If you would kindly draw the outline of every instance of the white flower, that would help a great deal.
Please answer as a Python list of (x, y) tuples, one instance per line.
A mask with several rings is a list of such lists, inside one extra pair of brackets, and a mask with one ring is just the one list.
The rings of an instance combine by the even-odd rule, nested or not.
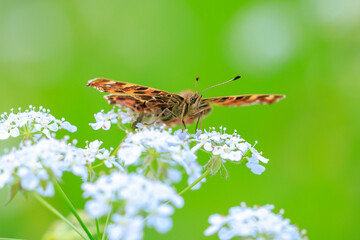
[(159, 232), (161, 233), (165, 233), (169, 231), (172, 227), (172, 219), (169, 217), (174, 213), (174, 209), (171, 206), (166, 204), (162, 204), (162, 205), (154, 207), (153, 209), (150, 209), (150, 213), (151, 213), (148, 218), (147, 221), (148, 226), (153, 227)]
[(107, 228), (107, 233), (110, 240), (139, 240), (143, 238), (144, 219), (143, 218), (139, 216), (131, 217), (127, 216), (123, 216), (119, 214), (115, 214), (112, 216), (112, 220), (113, 224), (110, 224)]
[[(197, 156), (191, 150), (189, 143), (190, 136), (187, 132), (183, 132), (180, 130), (173, 133), (171, 129), (165, 130), (163, 126), (159, 127), (153, 127), (148, 128), (144, 127), (133, 133), (129, 133), (117, 153), (120, 163), (126, 166), (134, 166), (138, 167), (139, 172), (147, 172), (149, 177), (155, 176), (160, 180), (170, 184), (176, 182), (180, 181), (182, 177), (178, 173), (186, 172), (190, 179), (195, 179), (201, 175), (202, 168), (200, 166), (197, 162)], [(153, 165), (160, 166), (154, 170)]]
[(118, 119), (120, 119), (122, 124), (125, 124), (130, 123), (136, 119), (136, 113), (131, 110), (132, 109), (126, 109), (128, 110), (123, 111), (125, 110), (118, 110), (117, 115)]
[(220, 131), (218, 132), (214, 130), (214, 128), (209, 131), (205, 131), (195, 136), (195, 140), (198, 144), (193, 148), (193, 152), (203, 146), (206, 151), (210, 152), (214, 155), (219, 155), (222, 159), (226, 160), (235, 161), (240, 161), (245, 154), (251, 146), (250, 144), (243, 139), (235, 132), (231, 135), (226, 133), (226, 128), (220, 127)]
[(102, 110), (94, 115), (95, 117), (96, 123), (89, 123), (89, 124), (94, 130), (98, 130), (101, 128), (105, 130), (109, 130), (111, 128), (111, 124), (116, 124), (120, 119), (120, 123), (124, 124), (132, 122), (135, 118), (135, 117), (134, 113), (130, 110), (125, 111), (120, 109), (119, 108), (117, 112), (116, 113), (114, 109), (113, 109), (106, 113)]
[(114, 166), (123, 171), (124, 171), (124, 169), (120, 164), (116, 162), (116, 160), (115, 156), (111, 154), (111, 151), (113, 150), (112, 148), (109, 150), (105, 149), (101, 149), (97, 155), (96, 154), (96, 158), (104, 161), (104, 165), (109, 168), (112, 168)]
[(90, 200), (86, 203), (85, 208), (85, 210), (89, 213), (90, 217), (95, 218), (97, 218), (106, 215), (110, 209), (110, 205), (103, 201), (99, 200)]
[(105, 114), (103, 109), (102, 111), (95, 114), (95, 117), (96, 123), (90, 123), (89, 125), (95, 130), (97, 130), (101, 128), (105, 130), (109, 130), (111, 126), (112, 123), (117, 123), (117, 114), (112, 110)]
[(44, 134), (47, 138), (51, 138), (51, 134), (56, 132), (60, 129), (65, 129), (71, 132), (75, 132), (77, 128), (68, 122), (66, 122), (64, 118), (60, 120), (56, 119), (53, 115), (50, 114), (50, 110), (45, 109), (40, 106), (39, 111), (35, 111), (35, 107), (31, 106), (23, 112), (21, 112), (21, 108), (19, 108), (19, 112), (15, 114), (11, 108), (11, 114), (4, 113), (1, 115), (0, 122), (0, 139), (7, 139), (10, 137), (17, 137), (23, 135), (28, 137), (32, 135), (36, 141), (39, 139), (38, 134), (40, 134), (40, 138)]
[(9, 130), (4, 126), (3, 125), (0, 129), (0, 140), (8, 139), (10, 136)]
[(71, 172), (85, 180), (88, 178), (88, 165), (92, 163), (95, 159), (95, 157), (100, 151), (104, 152), (104, 149), (99, 150), (100, 142), (96, 141), (90, 143), (88, 147), (84, 149), (68, 144), (66, 140), (48, 139), (44, 138), (33, 145), (26, 144), (19, 149), (11, 152), (0, 157), (0, 188), (2, 188), (6, 185), (11, 185), (20, 182), (21, 188), (30, 191), (35, 191), (44, 196), (52, 196), (54, 193), (53, 185), (51, 180), (53, 175), (54, 177), (61, 178), (64, 172)]
[(211, 225), (211, 226), (206, 229), (204, 233), (205, 237), (206, 236), (212, 235), (220, 230), (222, 226), (226, 224), (228, 220), (228, 218), (219, 214), (214, 214), (209, 217), (209, 220), (208, 220)]
[(246, 207), (245, 203), (242, 203), (241, 206), (234, 207), (229, 210), (229, 216), (224, 216), (217, 214), (211, 215), (208, 222), (212, 225), (206, 229), (204, 233), (207, 236), (217, 233), (220, 240), (241, 239), (261, 239), (284, 240), (303, 240), (308, 239), (304, 236), (304, 232), (299, 232), (299, 229), (293, 225), (291, 225), (289, 220), (283, 218), (282, 213), (276, 214), (272, 212), (274, 206), (268, 205), (261, 207)]
[[(261, 162), (266, 164), (269, 160), (265, 158), (252, 146), (237, 134), (236, 131), (231, 135), (226, 133), (226, 128), (220, 127), (220, 132), (215, 131), (215, 128), (210, 128), (210, 131), (199, 132), (195, 135), (193, 135), (194, 140), (197, 144), (192, 148), (193, 153), (202, 147), (203, 147), (205, 151), (209, 152), (213, 155), (218, 156), (225, 162), (226, 161), (239, 162), (246, 158), (247, 162), (246, 166), (254, 173), (258, 175), (265, 171), (265, 167), (259, 164)], [(244, 156), (248, 153), (252, 153), (251, 157)]]
[(54, 122), (55, 118), (53, 116), (49, 115), (38, 119), (37, 123), (34, 124), (34, 132), (40, 132), (40, 131), (46, 136), (49, 138), (51, 138), (50, 131), (54, 132), (58, 131), (59, 127), (57, 123)]
[(63, 130), (68, 130), (66, 131), (72, 132), (72, 133), (77, 131), (77, 127), (73, 125), (71, 125), (67, 120), (66, 122), (64, 118), (63, 118), (60, 123), (59, 128)]
[(118, 152), (117, 153), (119, 160), (126, 166), (132, 165), (134, 164), (139, 165), (139, 163), (138, 161), (144, 150), (145, 152), (145, 148), (143, 146), (139, 145), (137, 145), (125, 142), (126, 143), (122, 143), (120, 148)]
[[(112, 205), (116, 206), (121, 204), (118, 214), (113, 215), (114, 226), (128, 226), (128, 222), (139, 217), (146, 218), (145, 224), (150, 227), (154, 227), (158, 232), (163, 233), (169, 231), (172, 226), (171, 216), (174, 211), (174, 207), (182, 207), (184, 203), (182, 198), (170, 187), (160, 182), (152, 181), (140, 175), (123, 173), (118, 172), (114, 172), (110, 175), (105, 175), (100, 177), (93, 183), (85, 182), (82, 186), (85, 198), (91, 198), (84, 206), (90, 217), (96, 218), (106, 215)], [(127, 239), (122, 235), (124, 230), (117, 232), (114, 227), (112, 234), (121, 236), (122, 237), (110, 239)], [(122, 221), (125, 219), (125, 223)]]
[(101, 146), (103, 142), (98, 140), (94, 140), (96, 141), (91, 142), (86, 146), (84, 151), (82, 153), (84, 156), (85, 161), (86, 159), (86, 163), (93, 163), (95, 160), (97, 156), (102, 156), (100, 155), (101, 151), (100, 146)]

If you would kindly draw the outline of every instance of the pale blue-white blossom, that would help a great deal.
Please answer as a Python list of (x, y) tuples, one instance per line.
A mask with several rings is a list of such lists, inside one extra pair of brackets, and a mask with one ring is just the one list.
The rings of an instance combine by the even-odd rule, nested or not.
[[(145, 219), (145, 225), (154, 228), (161, 233), (169, 231), (172, 226), (172, 221), (171, 216), (174, 211), (174, 206), (180, 208), (184, 203), (182, 198), (169, 186), (161, 182), (149, 180), (143, 176), (133, 173), (129, 173), (113, 172), (112, 174), (100, 176), (94, 183), (87, 182), (82, 185), (84, 192), (83, 196), (90, 199), (85, 203), (85, 208), (89, 215), (94, 218), (98, 218), (107, 215), (110, 210), (112, 205), (121, 207), (114, 210), (115, 215), (121, 219), (126, 219), (126, 227), (128, 222), (140, 217)], [(119, 225), (124, 226), (118, 221), (114, 221), (112, 225)], [(128, 239), (124, 237), (119, 239)]]
[(118, 214), (114, 214), (111, 218), (112, 222), (107, 228), (107, 234), (110, 240), (140, 240), (143, 238), (144, 218), (140, 216), (131, 217)]
[[(195, 152), (201, 148), (215, 156), (220, 157), (224, 162), (228, 161), (235, 162), (241, 162), (246, 159), (247, 163), (246, 166), (254, 173), (258, 175), (265, 171), (265, 167), (259, 163), (268, 163), (269, 160), (264, 157), (249, 143), (244, 140), (235, 130), (233, 134), (226, 133), (226, 128), (220, 127), (220, 131), (216, 131), (215, 128), (212, 128), (208, 131), (199, 131), (197, 134), (193, 135), (194, 140), (196, 144), (192, 149), (193, 152)], [(251, 156), (247, 156), (250, 152)]]
[(229, 215), (226, 216), (218, 214), (210, 215), (209, 220), (210, 226), (204, 231), (205, 237), (217, 233), (220, 240), (241, 239), (245, 240), (250, 239), (284, 240), (304, 240), (308, 238), (305, 235), (305, 231), (299, 231), (298, 227), (290, 224), (290, 219), (283, 219), (283, 210), (277, 214), (273, 213), (274, 206), (272, 205), (250, 207), (247, 207), (245, 203), (229, 209)]
[(85, 181), (88, 177), (88, 168), (95, 160), (96, 156), (105, 151), (105, 149), (100, 149), (101, 142), (97, 141), (92, 142), (84, 149), (76, 147), (68, 143), (65, 139), (61, 140), (43, 138), (34, 144), (32, 144), (28, 141), (18, 149), (14, 149), (10, 152), (0, 157), (0, 189), (7, 185), (11, 185), (19, 183), (21, 188), (28, 191), (35, 191), (44, 196), (52, 196), (54, 193), (52, 181), (53, 177), (60, 179), (64, 172), (71, 172), (75, 175), (80, 177)]
[(151, 214), (148, 217), (146, 221), (147, 221), (147, 226), (156, 228), (157, 231), (161, 233), (165, 233), (169, 231), (172, 227), (172, 221), (169, 221), (170, 216), (174, 214), (174, 208), (167, 204), (162, 204), (158, 206), (153, 206), (150, 210)]
[[(138, 172), (146, 172), (149, 177), (157, 176), (155, 177), (167, 183), (176, 183), (182, 179), (182, 174), (178, 174), (184, 172), (188, 175), (188, 181), (190, 185), (192, 180), (198, 178), (201, 174), (202, 168), (197, 161), (197, 157), (190, 147), (190, 136), (188, 133), (181, 130), (174, 132), (170, 129), (167, 129), (163, 126), (152, 126), (150, 127), (144, 127), (133, 133), (129, 133), (121, 145), (117, 153), (120, 163), (126, 167), (130, 166), (134, 166), (138, 167)], [(153, 169), (153, 165), (159, 166)], [(197, 188), (201, 185), (198, 183)]]
[(250, 150), (252, 154), (251, 157), (248, 158), (248, 162), (246, 164), (247, 167), (254, 173), (259, 175), (265, 171), (265, 167), (261, 165), (260, 166), (260, 162), (264, 163), (268, 163), (269, 160), (265, 158), (253, 147), (251, 147)]
[(119, 122), (122, 124), (124, 124), (132, 122), (135, 118), (135, 113), (134, 113), (130, 110), (125, 111), (118, 108), (116, 112), (115, 109), (113, 109), (106, 113), (102, 110), (94, 115), (95, 117), (95, 123), (89, 123), (89, 124), (94, 130), (105, 129), (103, 130), (108, 130), (110, 129), (112, 124), (116, 124)]
[(116, 157), (113, 153), (112, 155), (113, 148), (110, 148), (110, 150), (104, 149), (98, 152), (98, 153), (96, 156), (97, 159), (102, 160), (104, 164), (107, 168), (111, 168), (114, 166), (118, 168), (120, 170), (124, 171), (123, 165), (122, 167), (116, 160)]
[(105, 114), (103, 109), (102, 111), (95, 114), (95, 119), (96, 123), (90, 123), (89, 125), (95, 130), (97, 130), (101, 128), (105, 130), (109, 130), (111, 126), (111, 124), (113, 124), (118, 122), (117, 118), (117, 114), (112, 110)]
[(64, 129), (70, 132), (74, 132), (78, 129), (72, 125), (63, 118), (60, 120), (56, 119), (53, 115), (50, 114), (50, 110), (40, 107), (38, 111), (36, 111), (36, 108), (30, 105), (29, 108), (22, 112), (20, 107), (18, 113), (14, 113), (13, 108), (9, 114), (6, 112), (0, 115), (0, 139), (7, 139), (13, 137), (23, 136), (37, 140), (44, 135), (48, 138), (51, 138), (53, 133), (54, 133), (61, 129)]

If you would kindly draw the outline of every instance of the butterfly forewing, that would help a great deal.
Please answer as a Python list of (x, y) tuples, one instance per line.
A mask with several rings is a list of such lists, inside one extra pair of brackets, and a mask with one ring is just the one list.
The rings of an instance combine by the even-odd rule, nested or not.
[(88, 86), (96, 88), (99, 91), (117, 94), (127, 94), (146, 95), (155, 96), (159, 95), (170, 96), (177, 95), (172, 93), (171, 93), (157, 89), (130, 83), (116, 81), (102, 78), (95, 78), (97, 79), (90, 80), (87, 85)]
[(241, 95), (229, 96), (219, 97), (207, 98), (203, 99), (204, 102), (214, 104), (212, 105), (225, 106), (246, 106), (260, 104), (271, 104), (279, 101), (285, 97), (285, 95), (265, 94), (251, 94), (249, 95)]

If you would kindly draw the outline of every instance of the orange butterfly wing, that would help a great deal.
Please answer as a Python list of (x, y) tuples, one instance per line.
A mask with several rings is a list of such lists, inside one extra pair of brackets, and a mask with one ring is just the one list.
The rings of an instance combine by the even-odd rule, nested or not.
[(116, 105), (123, 108), (129, 108), (137, 112), (144, 111), (145, 116), (157, 115), (161, 113), (165, 109), (169, 108), (175, 104), (178, 104), (176, 99), (170, 99), (167, 97), (159, 95), (160, 96), (137, 95), (112, 94), (104, 96), (110, 105)]
[(96, 78), (88, 82), (87, 86), (96, 88), (98, 91), (111, 93), (111, 94), (104, 96), (110, 105), (116, 105), (122, 108), (128, 108), (134, 111), (139, 112), (144, 112), (144, 116), (155, 116), (159, 114), (166, 109), (172, 109), (173, 106), (181, 104), (185, 100), (182, 96), (157, 89), (153, 88), (130, 83), (122, 82), (101, 78)]
[[(144, 116), (154, 116), (158, 115), (167, 109), (171, 110), (185, 101), (185, 98), (189, 98), (189, 92), (180, 95), (153, 88), (130, 83), (122, 82), (101, 78), (96, 78), (88, 82), (87, 86), (93, 87), (102, 92), (107, 92), (112, 94), (104, 96), (110, 105), (117, 105), (121, 107), (128, 108), (138, 112), (144, 112)], [(266, 94), (253, 94), (251, 95), (241, 95), (218, 97), (208, 98), (202, 99), (199, 108), (202, 116), (209, 114), (212, 108), (209, 104), (221, 106), (244, 106), (260, 104), (269, 104), (280, 101), (281, 99), (285, 98), (285, 95)], [(160, 120), (169, 125), (180, 124), (180, 120), (175, 117), (170, 112), (166, 112), (165, 115), (170, 116)], [(187, 114), (184, 119), (185, 123), (190, 123), (198, 119), (199, 113), (197, 111)]]
[(92, 80), (90, 80), (87, 84), (87, 86), (96, 88), (98, 91), (111, 93), (116, 94), (126, 94), (147, 95), (154, 96), (158, 95), (167, 96), (175, 96), (173, 95), (180, 97), (179, 95), (172, 93), (171, 93), (157, 89), (145, 86), (138, 85), (136, 84), (116, 81), (102, 78), (96, 78)]
[(279, 101), (284, 98), (285, 98), (285, 95), (267, 94), (251, 94), (249, 95), (240, 95), (230, 96), (220, 97), (206, 98), (201, 101), (205, 101), (204, 102), (219, 106), (245, 106), (261, 104), (271, 104)]

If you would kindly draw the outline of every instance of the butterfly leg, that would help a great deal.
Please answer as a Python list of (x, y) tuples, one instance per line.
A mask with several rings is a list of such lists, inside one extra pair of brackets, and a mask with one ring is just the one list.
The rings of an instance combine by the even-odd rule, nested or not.
[(204, 108), (198, 111), (198, 119), (195, 131), (196, 133), (198, 124), (200, 121), (200, 129), (199, 127), (200, 131), (202, 128), (202, 124), (204, 116), (208, 114), (211, 110), (212, 109), (211, 106), (207, 106), (209, 107), (204, 107)]
[(184, 120), (182, 120), (182, 127), (183, 125), (186, 130), (187, 128)]
[(134, 121), (132, 125), (132, 129), (134, 129), (135, 131), (136, 127), (137, 124), (142, 122), (144, 115), (144, 110), (142, 110), (135, 121)]
[[(201, 118), (200, 108), (200, 104), (197, 104), (198, 116), (198, 117), (196, 125), (195, 132), (197, 132), (197, 130), (200, 118)], [(201, 128), (201, 123), (200, 125), (200, 130)]]
[(202, 129), (203, 115), (202, 113), (200, 116), (200, 129)]
[(141, 123), (144, 117), (144, 113), (146, 105), (145, 101), (139, 108), (138, 110), (140, 111), (140, 112), (137, 118), (132, 125), (132, 129), (136, 130), (134, 129), (136, 129), (136, 125), (139, 123)]
[(186, 125), (184, 119), (185, 112), (186, 106), (187, 105), (183, 104), (182, 111), (180, 117), (181, 128), (183, 131), (183, 126), (186, 130)]
[(152, 125), (153, 124), (160, 119), (161, 116), (167, 111), (169, 111), (171, 114), (171, 111), (167, 108), (165, 108), (156, 118), (155, 120), (150, 123), (144, 123), (147, 125)]

